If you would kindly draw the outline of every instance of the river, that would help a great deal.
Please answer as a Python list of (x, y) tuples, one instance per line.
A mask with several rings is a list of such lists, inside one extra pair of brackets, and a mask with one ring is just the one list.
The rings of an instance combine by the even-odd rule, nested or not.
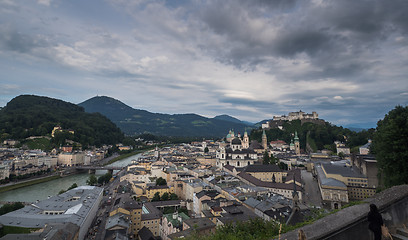
[[(62, 178), (29, 186), (5, 192), (0, 193), (0, 201), (9, 201), (13, 202), (17, 201), (26, 202), (34, 202), (37, 200), (43, 200), (50, 196), (57, 195), (61, 190), (65, 190), (75, 183), (79, 186), (86, 185), (86, 182), (89, 177), (89, 174), (85, 173), (78, 174), (72, 175)], [(123, 167), (129, 165), (133, 159), (138, 159), (142, 154), (136, 154), (136, 155), (120, 160), (109, 165), (110, 166), (118, 166)], [(98, 170), (95, 175), (100, 176), (107, 172), (103, 170)]]

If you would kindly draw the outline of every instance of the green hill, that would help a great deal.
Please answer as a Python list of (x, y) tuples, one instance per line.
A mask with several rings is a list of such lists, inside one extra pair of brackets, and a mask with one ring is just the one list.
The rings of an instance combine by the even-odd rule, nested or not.
[(0, 139), (6, 139), (8, 138), (20, 140), (32, 136), (50, 136), (54, 127), (58, 125), (65, 129), (70, 129), (74, 131), (74, 135), (65, 131), (57, 134), (56, 137), (51, 140), (55, 145), (64, 144), (64, 139), (69, 139), (80, 144), (84, 147), (91, 145), (99, 146), (103, 144), (112, 144), (120, 142), (124, 137), (122, 132), (109, 119), (102, 115), (97, 113), (86, 113), (83, 108), (71, 103), (56, 99), (46, 97), (30, 95), (21, 95), (11, 100), (4, 108), (0, 110)]
[(146, 133), (163, 136), (185, 136), (192, 137), (196, 136), (209, 137), (221, 137), (227, 134), (230, 129), (233, 129), (237, 132), (243, 132), (245, 128), (249, 128), (246, 124), (239, 122), (226, 121), (221, 119), (213, 118), (208, 118), (195, 114), (168, 114), (152, 113), (145, 110), (134, 109), (121, 102), (118, 100), (104, 96), (97, 96), (78, 104), (85, 109), (85, 111), (90, 113), (97, 112), (102, 114), (107, 117), (119, 127), (125, 134), (132, 135), (136, 135)]
[(227, 115), (223, 114), (225, 115), (219, 115), (214, 117), (213, 119), (221, 120), (226, 121), (237, 123), (244, 124), (249, 126), (253, 126), (254, 124), (249, 122), (243, 121), (240, 120), (231, 116)]

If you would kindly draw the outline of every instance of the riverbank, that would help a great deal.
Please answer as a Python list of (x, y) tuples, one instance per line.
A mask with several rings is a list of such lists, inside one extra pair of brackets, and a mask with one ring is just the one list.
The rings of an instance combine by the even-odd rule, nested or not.
[(137, 150), (133, 152), (125, 154), (123, 154), (114, 158), (110, 160), (106, 163), (105, 162), (104, 166), (109, 165), (113, 163), (129, 157), (142, 153), (146, 151), (148, 151), (154, 149), (154, 147), (150, 147), (152, 148), (147, 148), (139, 150)]
[[(58, 194), (62, 190), (69, 188), (74, 182), (79, 186), (87, 185), (86, 182), (89, 178), (89, 174), (88, 171), (70, 171), (70, 174), (66, 174), (62, 177), (55, 179), (51, 179), (43, 180), (46, 182), (36, 182), (26, 186), (19, 185), (17, 189), (15, 186), (12, 190), (6, 189), (7, 191), (0, 193), (0, 202), (34, 202), (38, 200), (43, 200), (47, 198), (47, 196), (53, 196)], [(112, 166), (121, 167), (127, 166), (133, 159), (137, 159), (142, 154), (140, 153), (130, 157), (119, 160), (112, 164)], [(97, 170), (96, 173), (97, 176), (105, 174), (107, 170)], [(110, 160), (114, 158), (108, 159)]]
[[(70, 173), (63, 176), (55, 175), (53, 175), (38, 177), (31, 179), (23, 180), (19, 182), (11, 182), (4, 185), (0, 186), (0, 193), (25, 187), (54, 180), (57, 179), (80, 173), (80, 172), (75, 171), (75, 172)], [(108, 165), (112, 163), (126, 158), (127, 157), (135, 155), (139, 153), (140, 152), (136, 152), (134, 153), (132, 152), (129, 156), (123, 155), (115, 156), (115, 155), (104, 159), (105, 161), (108, 160), (108, 162), (103, 165)], [(140, 151), (143, 152), (144, 150)]]
[(37, 179), (31, 180), (26, 181), (18, 183), (12, 185), (4, 186), (0, 186), (0, 193), (16, 189), (28, 186), (53, 180), (60, 178), (62, 177), (58, 175), (52, 175), (54, 176), (49, 176)]
[(48, 179), (48, 181), (37, 183), (33, 185), (25, 186), (19, 186), (19, 188), (10, 190), (0, 193), (0, 202), (35, 202), (38, 200), (43, 200), (48, 198), (48, 196), (53, 196), (58, 194), (61, 190), (65, 190), (69, 188), (74, 182), (79, 186), (84, 186), (89, 177), (89, 173), (79, 173), (78, 173), (61, 177), (54, 179)]

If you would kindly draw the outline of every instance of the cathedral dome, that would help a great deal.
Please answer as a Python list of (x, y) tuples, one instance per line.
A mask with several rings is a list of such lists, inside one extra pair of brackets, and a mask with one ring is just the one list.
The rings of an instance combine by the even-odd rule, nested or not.
[(241, 145), (241, 140), (238, 138), (234, 138), (231, 143), (237, 145)]

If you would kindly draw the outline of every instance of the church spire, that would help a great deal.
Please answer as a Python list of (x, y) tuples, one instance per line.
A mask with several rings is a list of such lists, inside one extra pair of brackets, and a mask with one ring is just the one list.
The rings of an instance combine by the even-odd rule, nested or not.
[(295, 136), (294, 139), (296, 141), (294, 142), (299, 141), (299, 137), (298, 136), (297, 131), (295, 131)]
[(292, 221), (292, 219), (294, 219), (296, 214), (299, 214), (300, 209), (299, 204), (299, 198), (298, 193), (296, 189), (296, 175), (294, 175), (294, 186), (292, 196), (292, 211), (287, 220), (286, 223), (288, 226)]
[(245, 130), (242, 143), (242, 148), (244, 149), (248, 149), (249, 147), (249, 139), (246, 128), (245, 129)]

